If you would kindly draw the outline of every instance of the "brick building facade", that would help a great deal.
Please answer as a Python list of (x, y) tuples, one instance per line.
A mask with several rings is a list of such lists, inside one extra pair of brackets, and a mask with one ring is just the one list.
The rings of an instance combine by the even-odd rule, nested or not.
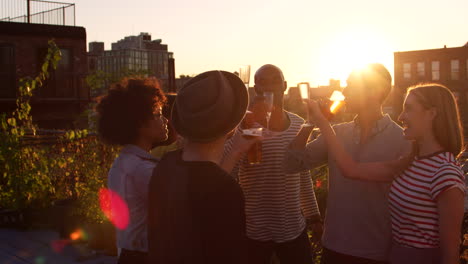
[(445, 47), (440, 49), (422, 50), (399, 52), (394, 52), (394, 66), (395, 92), (398, 96), (394, 106), (397, 112), (401, 112), (403, 101), (403, 96), (407, 88), (418, 83), (439, 83), (444, 85), (450, 89), (455, 95), (457, 99), (464, 124), (465, 134), (465, 138), (468, 138), (468, 43), (461, 47), (449, 48)]
[(33, 77), (37, 75), (47, 52), (48, 41), (53, 39), (61, 51), (62, 57), (56, 70), (50, 72), (50, 77), (43, 86), (34, 91), (34, 95), (31, 101), (33, 120), (42, 128), (68, 128), (81, 127), (76, 122), (81, 114), (86, 108), (89, 101), (89, 90), (85, 82), (85, 77), (87, 73), (86, 30), (82, 27), (5, 22), (0, 22), (0, 84), (0, 112), (10, 112), (15, 108), (16, 92), (19, 79), (28, 76)]

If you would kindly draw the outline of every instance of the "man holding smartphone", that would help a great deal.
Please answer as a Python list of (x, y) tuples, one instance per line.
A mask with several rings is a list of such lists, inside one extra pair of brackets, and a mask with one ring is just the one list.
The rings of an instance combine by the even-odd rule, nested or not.
[[(387, 196), (390, 186), (389, 182), (382, 182), (348, 179), (343, 176), (335, 161), (329, 157), (325, 140), (321, 136), (306, 145), (313, 127), (304, 127), (290, 145), (285, 162), (287, 172), (291, 173), (314, 168), (327, 163), (329, 170), (329, 187), (323, 237), (322, 239), (323, 251), (321, 263), (326, 264), (344, 263), (351, 264), (379, 264), (388, 263), (388, 255), (391, 244), (391, 231)], [(337, 137), (357, 162), (376, 162), (394, 160), (406, 155), (410, 150), (410, 142), (404, 139), (402, 128), (392, 120), (389, 116), (382, 113), (382, 105), (391, 89), (391, 76), (387, 69), (381, 64), (371, 64), (362, 70), (352, 72), (347, 81), (347, 86), (344, 91), (347, 112), (355, 113), (356, 117), (352, 122), (339, 124), (334, 127)]]

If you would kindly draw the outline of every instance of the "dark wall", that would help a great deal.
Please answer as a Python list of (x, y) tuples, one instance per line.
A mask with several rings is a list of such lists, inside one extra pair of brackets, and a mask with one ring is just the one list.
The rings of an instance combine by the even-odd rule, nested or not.
[[(89, 100), (89, 89), (85, 83), (85, 79), (87, 72), (86, 31), (84, 27), (77, 27), (20, 23), (0, 22), (0, 45), (7, 45), (14, 48), (14, 87), (5, 87), (1, 89), (12, 89), (16, 91), (19, 79), (28, 76), (33, 77), (37, 75), (47, 52), (49, 39), (53, 39), (59, 48), (63, 50), (63, 58), (57, 71), (50, 70), (51, 76), (46, 82), (44, 86), (37, 89), (32, 100), (33, 112), (33, 119), (44, 128), (72, 128), (78, 126), (75, 122), (80, 114), (84, 111)], [(10, 112), (15, 108), (15, 92), (12, 96), (0, 96), (0, 112)]]

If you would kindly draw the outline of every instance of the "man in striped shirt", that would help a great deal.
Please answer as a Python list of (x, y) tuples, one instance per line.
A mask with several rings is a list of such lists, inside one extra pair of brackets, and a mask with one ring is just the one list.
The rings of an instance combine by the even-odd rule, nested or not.
[[(313, 188), (309, 171), (307, 170), (286, 174), (283, 164), (285, 153), (288, 145), (295, 137), (304, 121), (301, 117), (283, 110), (283, 95), (287, 86), (281, 70), (273, 65), (264, 65), (255, 73), (255, 91), (260, 95), (266, 92), (274, 92), (274, 105), (269, 126), (273, 136), (262, 140), (262, 159), (260, 164), (250, 165), (245, 157), (238, 165), (237, 176), (245, 196), (245, 206), (247, 227), (249, 263), (262, 264), (270, 263), (273, 253), (279, 258), (281, 263), (295, 263), (300, 264), (311, 263), (310, 244), (306, 230), (306, 222), (310, 223), (310, 227), (321, 228), (320, 216)], [(264, 116), (261, 120), (257, 120), (260, 125), (266, 127)], [(230, 150), (232, 142), (227, 142), (226, 151)]]

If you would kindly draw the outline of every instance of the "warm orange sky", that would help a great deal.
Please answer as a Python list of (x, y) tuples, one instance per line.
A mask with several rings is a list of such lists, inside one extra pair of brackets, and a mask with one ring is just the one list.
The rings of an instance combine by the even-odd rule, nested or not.
[(344, 86), (346, 77), (353, 67), (369, 62), (382, 62), (393, 74), (393, 52), (409, 50), (462, 46), (468, 41), (468, 0), (410, 0), (381, 1), (377, 0), (330, 0), (326, 1), (304, 0), (240, 0), (234, 1), (212, 0), (187, 1), (139, 0), (130, 1), (114, 0), (75, 0), (77, 25), (86, 27), (89, 41), (104, 41), (108, 50), (110, 44), (128, 35), (137, 35), (141, 32), (149, 32), (154, 39), (161, 38), (173, 53), (176, 60), (176, 74), (194, 74), (213, 69), (237, 71), (241, 65), (252, 65), (251, 86), (253, 82), (253, 73), (263, 64), (270, 63), (281, 67), (290, 86), (294, 86), (299, 82), (308, 81), (313, 85), (326, 85), (329, 78), (340, 78)]

